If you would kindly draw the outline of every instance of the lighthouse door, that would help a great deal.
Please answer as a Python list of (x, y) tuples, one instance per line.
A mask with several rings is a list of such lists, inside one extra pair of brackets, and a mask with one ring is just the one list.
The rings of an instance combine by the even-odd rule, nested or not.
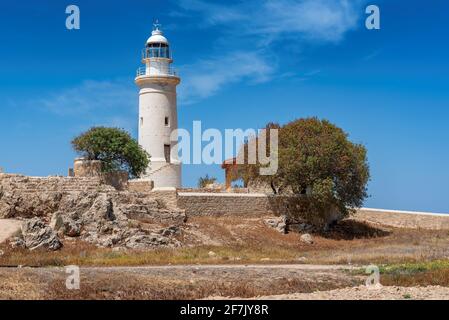
[(166, 162), (168, 163), (172, 162), (170, 160), (170, 145), (164, 145), (164, 153)]

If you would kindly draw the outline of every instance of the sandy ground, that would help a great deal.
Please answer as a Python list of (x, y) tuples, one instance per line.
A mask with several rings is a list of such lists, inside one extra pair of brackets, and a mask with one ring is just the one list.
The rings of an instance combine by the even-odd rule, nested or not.
[(280, 295), (264, 296), (258, 297), (255, 299), (268, 300), (411, 300), (449, 300), (449, 288), (438, 286), (416, 287), (402, 287), (392, 286), (374, 287), (359, 286), (354, 287), (311, 293), (299, 293)]
[(20, 230), (22, 222), (17, 220), (9, 219), (0, 219), (0, 243), (2, 243), (13, 235)]

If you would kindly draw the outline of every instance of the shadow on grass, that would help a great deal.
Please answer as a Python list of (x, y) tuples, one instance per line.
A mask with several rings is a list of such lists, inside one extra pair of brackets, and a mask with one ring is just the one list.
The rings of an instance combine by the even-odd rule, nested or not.
[(369, 239), (373, 238), (377, 238), (389, 236), (392, 232), (391, 231), (375, 227), (367, 223), (353, 220), (343, 220), (331, 226), (330, 230), (319, 233), (319, 235), (325, 238), (337, 240)]

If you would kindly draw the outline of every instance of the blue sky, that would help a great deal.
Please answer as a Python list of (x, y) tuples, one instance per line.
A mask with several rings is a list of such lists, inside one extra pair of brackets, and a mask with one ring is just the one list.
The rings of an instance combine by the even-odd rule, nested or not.
[[(120, 126), (137, 135), (137, 90), (133, 82), (135, 71), (140, 65), (140, 52), (151, 31), (153, 19), (158, 18), (173, 47), (175, 62), (183, 78), (179, 90), (179, 126), (191, 130), (193, 120), (201, 120), (204, 128), (258, 128), (270, 121), (286, 122), (300, 117), (315, 116), (329, 119), (349, 133), (351, 140), (367, 146), (372, 175), (366, 207), (449, 212), (449, 60), (447, 5), (445, 0), (423, 1), (390, 1), (284, 0), (225, 1), (181, 0), (159, 1), (64, 1), (43, 0), (0, 3), (0, 166), (11, 172), (36, 175), (66, 174), (75, 156), (69, 142), (75, 135), (94, 125)], [(184, 185), (195, 185), (199, 176), (209, 173), (223, 179), (223, 174), (218, 166), (190, 165), (183, 168)], [(81, 30), (71, 32), (65, 28), (65, 7), (70, 4), (79, 5), (81, 12)], [(377, 4), (381, 10), (381, 30), (368, 30), (364, 27), (365, 9), (368, 4)]]

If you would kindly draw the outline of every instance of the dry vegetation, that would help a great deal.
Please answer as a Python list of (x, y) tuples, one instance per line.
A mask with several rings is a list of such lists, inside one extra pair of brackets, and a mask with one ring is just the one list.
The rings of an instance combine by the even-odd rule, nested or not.
[[(55, 252), (10, 249), (6, 244), (1, 247), (5, 254), (0, 258), (0, 266), (61, 266), (73, 264), (83, 266), (125, 266), (183, 264), (234, 264), (257, 263), (291, 263), (326, 264), (348, 264), (359, 265), (432, 261), (449, 257), (449, 234), (447, 230), (388, 229), (369, 226), (360, 222), (348, 220), (340, 223), (330, 233), (314, 235), (315, 244), (311, 245), (300, 243), (299, 234), (291, 233), (284, 235), (264, 225), (263, 219), (230, 217), (214, 218), (201, 217), (190, 219), (187, 230), (180, 237), (185, 246), (180, 248), (141, 251), (131, 250), (115, 250), (107, 248), (100, 248), (78, 241), (66, 242), (62, 250)], [(209, 255), (210, 250), (214, 252), (214, 256)]]
[[(0, 274), (0, 298), (17, 298), (34, 299), (39, 298), (80, 299), (193, 299), (215, 296), (251, 297), (261, 295), (335, 289), (362, 284), (365, 276), (362, 272), (352, 272), (335, 270), (331, 272), (313, 271), (295, 273), (276, 270), (266, 275), (252, 271), (242, 274), (240, 269), (201, 273), (192, 269), (184, 273), (178, 269), (174, 271), (134, 271), (142, 268), (102, 268), (116, 266), (225, 265), (270, 264), (359, 265), (376, 264), (381, 266), (381, 281), (382, 285), (414, 286), (438, 285), (449, 286), (449, 232), (445, 230), (423, 230), (374, 227), (357, 221), (348, 220), (340, 223), (329, 233), (313, 235), (315, 243), (311, 245), (300, 243), (299, 234), (292, 233), (284, 235), (266, 226), (261, 218), (248, 218), (230, 217), (212, 218), (190, 218), (187, 227), (179, 239), (186, 245), (182, 248), (147, 251), (127, 251), (96, 247), (77, 241), (66, 241), (63, 249), (57, 252), (14, 250), (3, 244), (0, 248), (4, 253), (0, 258), (0, 266), (23, 266), (46, 267), (73, 265), (88, 267), (82, 276), (82, 287), (80, 291), (67, 291), (65, 287), (65, 275), (62, 268), (4, 268)], [(104, 270), (115, 269), (113, 276)], [(97, 270), (92, 266), (103, 267)]]

